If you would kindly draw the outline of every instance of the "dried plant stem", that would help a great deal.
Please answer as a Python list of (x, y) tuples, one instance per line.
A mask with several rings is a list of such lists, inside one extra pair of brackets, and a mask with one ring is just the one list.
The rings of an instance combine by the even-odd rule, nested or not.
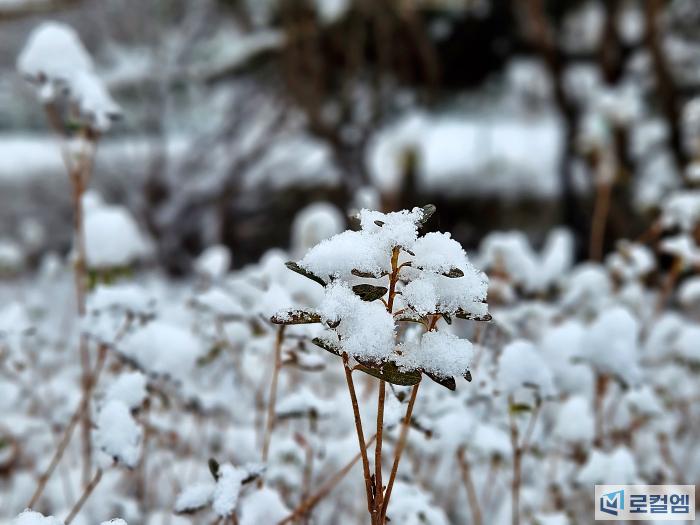
[(356, 429), (363, 466), (363, 473), (364, 473), (368, 512), (372, 515), (374, 505), (374, 501), (372, 487), (372, 482), (367, 451), (356, 392), (352, 376), (352, 371), (349, 366), (349, 359), (347, 353), (343, 353), (343, 362), (345, 374), (352, 405)]
[[(285, 325), (280, 325), (277, 332), (275, 347), (275, 360), (268, 398), (266, 427), (263, 439), (262, 458), (262, 462), (266, 463), (268, 459), (271, 438), (275, 423), (276, 400), (279, 375), (282, 365), (281, 353), (284, 337)], [(258, 481), (259, 487), (264, 483), (262, 476)]]
[[(87, 142), (89, 147), (79, 159), (73, 159), (67, 145), (67, 136), (59, 113), (53, 104), (46, 104), (44, 108), (47, 119), (51, 127), (58, 137), (60, 149), (71, 187), (73, 214), (74, 257), (74, 274), (78, 317), (82, 319), (85, 315), (87, 278), (86, 244), (84, 226), (84, 217), (82, 199), (92, 174), (95, 151), (98, 135), (84, 128), (82, 133), (83, 137)], [(88, 395), (87, 400), (88, 406), (82, 415), (81, 426), (83, 464), (82, 469), (82, 477), (83, 485), (87, 484), (90, 474), (92, 452), (90, 436), (89, 405), (90, 400)], [(81, 332), (79, 346), (80, 361), (82, 369), (81, 386), (84, 395), (91, 381), (90, 374), (90, 360), (88, 340)]]
[(472, 514), (472, 521), (474, 525), (483, 525), (482, 516), (477, 494), (471, 476), (471, 470), (470, 465), (465, 455), (465, 451), (463, 447), (460, 447), (457, 452), (457, 458), (459, 463), (463, 481), (467, 494)]
[(65, 525), (69, 525), (77, 515), (95, 488), (100, 482), (102, 475), (102, 469), (98, 468), (94, 476), (85, 487), (82, 494), (71, 510), (69, 514), (64, 521)]
[(384, 380), (380, 380), (378, 394), (377, 421), (377, 426), (375, 452), (375, 479), (373, 516), (376, 521), (381, 515), (381, 510), (383, 502), (383, 492), (384, 494), (382, 475), (382, 450), (383, 428), (384, 409), (386, 390), (386, 384)]
[(604, 440), (604, 421), (603, 404), (606, 392), (607, 392), (608, 378), (605, 374), (598, 374), (596, 380), (596, 386), (594, 404), (595, 427), (594, 436), (594, 446), (601, 447)]
[(386, 520), (386, 515), (393, 487), (397, 473), (401, 457), (406, 444), (408, 432), (410, 427), (410, 423), (415, 402), (420, 382), (412, 387), (411, 393), (406, 412), (402, 425), (396, 448), (394, 460), (391, 471), (384, 498), (380, 515), (380, 523), (383, 524)]
[[(335, 488), (362, 457), (362, 452), (358, 452), (345, 466), (325, 482), (321, 486), (317, 492), (304, 500), (294, 509), (292, 513), (276, 525), (286, 525), (293, 522), (303, 516), (307, 514)], [(369, 446), (374, 442), (376, 435), (367, 440), (366, 445)]]
[(591, 226), (591, 233), (589, 249), (589, 255), (591, 260), (598, 261), (602, 260), (606, 225), (609, 212), (612, 190), (612, 182), (603, 182), (598, 185), (596, 195)]
[(26, 508), (33, 508), (43, 492), (48, 481), (62, 458), (77, 425), (89, 407), (89, 402), (90, 396), (97, 383), (106, 358), (107, 347), (103, 344), (99, 350), (95, 369), (91, 375), (92, 379), (87, 389), (84, 390), (79, 404), (71, 419), (65, 429), (61, 440), (58, 445), (50, 463), (47, 469), (39, 478), (36, 488)]
[[(512, 411), (509, 407), (510, 431), (510, 436), (513, 455), (513, 473), (511, 483), (511, 489), (512, 499), (511, 503), (512, 517), (512, 525), (519, 525), (520, 521), (520, 500), (521, 472), (522, 450), (518, 443), (519, 439), (519, 435), (517, 426)], [(508, 405), (512, 405), (512, 398)]]

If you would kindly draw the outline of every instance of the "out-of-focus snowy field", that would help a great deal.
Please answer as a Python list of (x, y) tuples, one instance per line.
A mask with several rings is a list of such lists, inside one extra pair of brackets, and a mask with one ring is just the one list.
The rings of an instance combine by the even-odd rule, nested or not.
[[(389, 4), (377, 20), (348, 0), (302, 2), (287, 14), (282, 2), (153, 2), (105, 1), (100, 8), (86, 2), (0, 0), (0, 55), (12, 55), (0, 86), (0, 525), (140, 525), (227, 524), (574, 525), (593, 522), (595, 484), (695, 484), (700, 477), (700, 98), (696, 97), (700, 34), (682, 21), (700, 19), (691, 2), (675, 1), (657, 12), (642, 2), (575, 2), (550, 15), (562, 33), (554, 43), (522, 30), (496, 72), (462, 87), (435, 91), (440, 102), (422, 100), (424, 86), (405, 86), (397, 69), (384, 77), (367, 64), (328, 91), (307, 39), (341, 48), (329, 35), (345, 35), (368, 15), (381, 41), (389, 19), (421, 57), (430, 51), (412, 40), (426, 21), (428, 44), (438, 47), (471, 23), (502, 36), (498, 23), (510, 1), (420, 2), (416, 12)], [(390, 45), (386, 56), (369, 44), (365, 52), (384, 65), (405, 56)], [(618, 55), (595, 54), (611, 31)], [(665, 38), (659, 58), (653, 32), (657, 20)], [(522, 15), (540, 21), (535, 0)], [(354, 71), (351, 53), (338, 69)], [(158, 12), (151, 25), (136, 18)]]

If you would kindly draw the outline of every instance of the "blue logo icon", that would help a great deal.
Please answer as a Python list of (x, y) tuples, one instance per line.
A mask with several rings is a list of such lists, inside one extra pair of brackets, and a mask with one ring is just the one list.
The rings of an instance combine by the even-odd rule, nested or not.
[(612, 515), (617, 516), (619, 511), (624, 509), (624, 490), (616, 491), (601, 495), (600, 500), (600, 511)]

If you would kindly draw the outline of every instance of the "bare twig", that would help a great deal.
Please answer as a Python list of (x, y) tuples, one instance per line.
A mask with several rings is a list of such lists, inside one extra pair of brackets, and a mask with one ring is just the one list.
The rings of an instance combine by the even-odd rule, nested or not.
[[(281, 367), (281, 352), (284, 336), (285, 325), (280, 325), (277, 332), (275, 347), (275, 360), (268, 399), (266, 428), (263, 440), (262, 458), (262, 462), (267, 463), (272, 432), (275, 424), (275, 417), (277, 390), (279, 374)], [(264, 478), (261, 477), (258, 482), (261, 486)]]
[[(347, 474), (360, 459), (362, 456), (362, 452), (358, 452), (345, 466), (325, 482), (315, 494), (307, 498), (288, 516), (278, 523), (278, 525), (286, 525), (293, 522), (300, 517), (309, 513), (319, 502), (323, 500)], [(366, 441), (366, 445), (370, 446), (376, 438), (376, 434)]]
[(69, 525), (77, 515), (95, 488), (100, 482), (102, 475), (102, 469), (98, 468), (94, 476), (86, 486), (79, 500), (77, 501), (64, 521), (65, 525)]
[(98, 380), (105, 361), (107, 348), (104, 344), (99, 349), (97, 361), (94, 372), (91, 375), (91, 380), (88, 388), (84, 390), (79, 404), (71, 419), (66, 427), (62, 438), (47, 469), (40, 477), (36, 489), (26, 507), (33, 508), (43, 492), (47, 483), (63, 456), (72, 436), (73, 432), (89, 406), (89, 398)]
[(369, 463), (366, 447), (357, 397), (352, 376), (352, 372), (348, 363), (349, 359), (347, 353), (343, 353), (343, 362), (347, 385), (351, 399), (357, 435), (362, 459), (367, 501), (368, 512), (372, 515), (374, 504), (372, 485), (372, 481), (370, 472)]
[(417, 383), (412, 389), (405, 416), (402, 424), (400, 436), (396, 447), (395, 456), (385, 494), (380, 517), (381, 519), (380, 523), (386, 520), (386, 515), (393, 487), (401, 457), (406, 444), (408, 432), (415, 402), (420, 383)]
[(471, 476), (471, 469), (468, 461), (465, 455), (464, 447), (460, 447), (457, 452), (457, 458), (459, 463), (462, 476), (462, 479), (466, 489), (472, 515), (472, 521), (474, 525), (482, 525), (482, 516), (477, 494)]

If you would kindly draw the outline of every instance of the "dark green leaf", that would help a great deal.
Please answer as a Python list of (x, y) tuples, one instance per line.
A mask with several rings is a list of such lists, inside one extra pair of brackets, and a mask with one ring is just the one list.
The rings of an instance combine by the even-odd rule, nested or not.
[(425, 225), (430, 218), (436, 211), (436, 206), (432, 204), (428, 204), (422, 207), (423, 214), (421, 218), (418, 222), (418, 226), (421, 227)]
[(296, 262), (288, 261), (285, 265), (287, 268), (320, 284), (325, 287), (327, 283), (322, 279), (309, 271), (299, 266)]
[(382, 297), (386, 294), (388, 290), (386, 287), (370, 285), (371, 284), (360, 284), (352, 287), (353, 292), (357, 295), (364, 301), (373, 301), (378, 299)]
[(452, 319), (450, 315), (446, 313), (443, 313), (441, 314), (443, 318), (447, 323), (449, 325), (453, 324), (452, 323)]
[(408, 371), (401, 371), (395, 363), (391, 362), (386, 362), (379, 364), (369, 363), (359, 364), (356, 368), (363, 372), (396, 385), (409, 386), (417, 384), (421, 379), (421, 374), (418, 370)]
[(408, 322), (423, 323), (423, 318), (419, 314), (406, 312), (395, 318), (396, 321), (401, 322)]
[(338, 346), (327, 340), (316, 337), (312, 339), (312, 343), (329, 352), (340, 357), (342, 353), (341, 350)]
[(272, 323), (283, 325), (305, 324), (320, 323), (321, 319), (320, 315), (314, 312), (310, 312), (299, 309), (291, 310), (284, 313), (280, 313), (273, 315), (270, 319)]
[(451, 268), (448, 272), (441, 274), (444, 276), (451, 278), (459, 278), (464, 276), (464, 272), (461, 269), (457, 268)]
[(374, 222), (377, 226), (382, 227), (384, 224), (384, 222), (379, 220), (375, 220)]
[(447, 377), (447, 378), (439, 376), (429, 372), (424, 372), (427, 376), (435, 382), (441, 385), (450, 390), (455, 391), (456, 389), (456, 380), (452, 377)]
[(488, 321), (492, 320), (492, 316), (487, 312), (486, 314), (482, 315), (473, 314), (462, 310), (458, 310), (455, 314), (456, 317), (461, 319), (479, 321)]
[(472, 380), (472, 376), (470, 371), (468, 370), (467, 370), (463, 377), (469, 382), (473, 381)]
[(218, 462), (215, 458), (210, 458), (208, 461), (208, 466), (211, 473), (214, 478), (215, 481), (217, 481), (219, 477), (219, 470), (220, 466)]
[(352, 275), (354, 275), (358, 277), (367, 278), (377, 278), (388, 275), (388, 273), (384, 271), (381, 272), (377, 274), (370, 272), (366, 272), (355, 269), (351, 270)]

